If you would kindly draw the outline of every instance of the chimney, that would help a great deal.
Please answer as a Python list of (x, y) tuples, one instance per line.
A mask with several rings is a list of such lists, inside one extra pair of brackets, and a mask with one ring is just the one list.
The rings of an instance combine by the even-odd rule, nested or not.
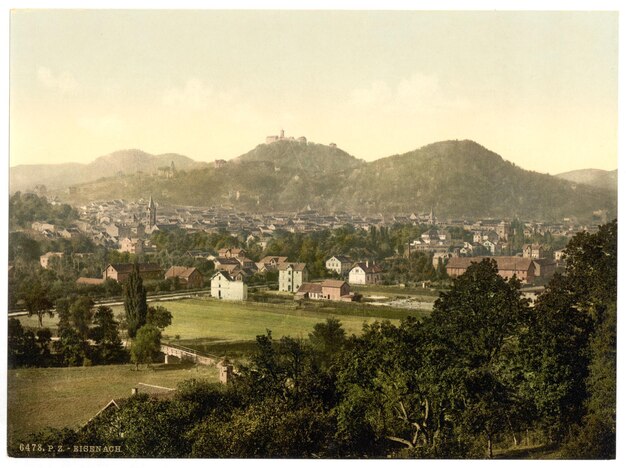
[(137, 395), (139, 392), (137, 387), (135, 387), (131, 389), (131, 395)]
[(366, 262), (366, 267), (369, 267), (369, 260), (366, 260), (365, 264)]

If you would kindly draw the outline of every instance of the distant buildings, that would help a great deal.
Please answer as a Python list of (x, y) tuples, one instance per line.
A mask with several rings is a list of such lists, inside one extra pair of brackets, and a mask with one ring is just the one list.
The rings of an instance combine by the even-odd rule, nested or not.
[(278, 141), (297, 141), (304, 144), (308, 143), (306, 137), (302, 136), (296, 139), (293, 137), (285, 137), (284, 129), (283, 131), (282, 128), (279, 135), (275, 135), (267, 136), (265, 141), (267, 145)]

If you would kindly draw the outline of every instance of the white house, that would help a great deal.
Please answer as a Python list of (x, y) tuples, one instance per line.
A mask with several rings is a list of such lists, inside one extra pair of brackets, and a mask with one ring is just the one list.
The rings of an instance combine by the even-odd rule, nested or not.
[(308, 280), (308, 270), (305, 263), (283, 263), (278, 265), (279, 275), (279, 291), (293, 292), (293, 293), (297, 292), (301, 285)]
[(211, 294), (214, 298), (227, 300), (242, 301), (247, 299), (247, 285), (242, 281), (238, 281), (231, 277), (229, 273), (224, 271), (217, 271), (211, 278)]
[(328, 259), (325, 264), (327, 270), (334, 272), (340, 275), (344, 275), (348, 273), (352, 266), (354, 262), (348, 257), (343, 255), (336, 255)]
[(349, 272), (349, 284), (378, 284), (382, 282), (382, 276), (383, 270), (378, 265), (372, 264), (371, 265), (367, 262), (360, 262), (355, 264)]

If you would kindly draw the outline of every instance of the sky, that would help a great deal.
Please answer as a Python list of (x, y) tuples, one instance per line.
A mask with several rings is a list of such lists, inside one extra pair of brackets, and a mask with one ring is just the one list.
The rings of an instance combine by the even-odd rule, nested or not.
[(13, 10), (10, 19), (10, 165), (73, 162), (87, 163), (99, 156), (121, 149), (138, 148), (153, 154), (176, 152), (201, 161), (232, 158), (243, 154), (284, 128), (286, 136), (306, 136), (310, 142), (334, 143), (352, 155), (368, 161), (413, 150), (436, 141), (470, 138), (523, 168), (553, 174), (583, 168), (617, 169), (618, 14), (614, 12), (295, 11)]

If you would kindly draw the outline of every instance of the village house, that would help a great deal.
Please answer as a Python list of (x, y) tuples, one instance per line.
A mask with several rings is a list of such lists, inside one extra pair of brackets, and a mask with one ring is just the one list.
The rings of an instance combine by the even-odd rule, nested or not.
[(144, 252), (144, 242), (140, 239), (135, 238), (131, 238), (125, 237), (120, 242), (120, 247), (118, 251), (123, 253), (126, 252), (134, 254), (140, 254)]
[(81, 234), (80, 230), (76, 227), (75, 226), (71, 226), (63, 229), (58, 232), (59, 236), (66, 239), (74, 239), (78, 238)]
[[(532, 283), (536, 276), (536, 265), (532, 259), (513, 256), (492, 257), (497, 262), (498, 274), (506, 279), (512, 278), (514, 276), (523, 283)], [(464, 274), (472, 263), (479, 263), (485, 258), (490, 257), (458, 257), (456, 258), (451, 258), (446, 266), (446, 270), (448, 275), (453, 278)]]
[(64, 253), (62, 252), (48, 252), (41, 256), (40, 257), (40, 264), (42, 268), (47, 269), (48, 269), (49, 265), (49, 262), (54, 258), (58, 258), (60, 259), (64, 257)]
[(215, 270), (222, 270), (226, 271), (230, 273), (236, 269), (241, 268), (239, 261), (235, 258), (225, 257), (214, 257), (213, 259)]
[[(113, 279), (120, 283), (125, 282), (130, 274), (133, 270), (135, 264), (129, 263), (123, 263), (121, 264), (109, 264), (103, 272), (103, 279), (105, 280), (109, 278)], [(144, 280), (157, 280), (161, 279), (163, 275), (163, 271), (159, 265), (154, 263), (139, 263), (138, 265), (140, 277)]]
[(546, 252), (544, 246), (541, 244), (524, 244), (522, 250), (522, 256), (525, 258), (534, 258), (532, 259), (544, 258)]
[(284, 256), (267, 256), (256, 263), (257, 270), (261, 272), (270, 271), (277, 271), (280, 264), (286, 263), (288, 262), (288, 258)]
[(247, 253), (244, 249), (238, 248), (223, 248), (218, 250), (218, 257), (231, 258), (245, 258), (247, 254)]
[(321, 283), (303, 283), (296, 293), (295, 299), (331, 300), (334, 301), (354, 301), (356, 297), (355, 294), (350, 292), (350, 287), (347, 282), (339, 280), (326, 280)]
[(165, 279), (173, 279), (177, 278), (180, 285), (189, 289), (199, 288), (203, 287), (204, 282), (204, 278), (200, 271), (193, 267), (177, 266), (172, 266), (165, 272)]
[(247, 286), (243, 281), (239, 281), (234, 278), (226, 271), (217, 271), (211, 278), (211, 296), (218, 299), (238, 301), (243, 301), (247, 299)]
[(370, 264), (370, 261), (356, 263), (350, 270), (348, 277), (349, 284), (378, 284), (382, 282), (383, 271), (381, 267), (375, 264)]
[(354, 263), (350, 258), (344, 255), (335, 255), (328, 259), (325, 264), (327, 270), (331, 271), (343, 276), (348, 274), (349, 271)]
[(297, 292), (301, 285), (308, 280), (308, 270), (305, 263), (283, 263), (278, 266), (279, 274), (279, 291), (293, 292), (293, 293)]

